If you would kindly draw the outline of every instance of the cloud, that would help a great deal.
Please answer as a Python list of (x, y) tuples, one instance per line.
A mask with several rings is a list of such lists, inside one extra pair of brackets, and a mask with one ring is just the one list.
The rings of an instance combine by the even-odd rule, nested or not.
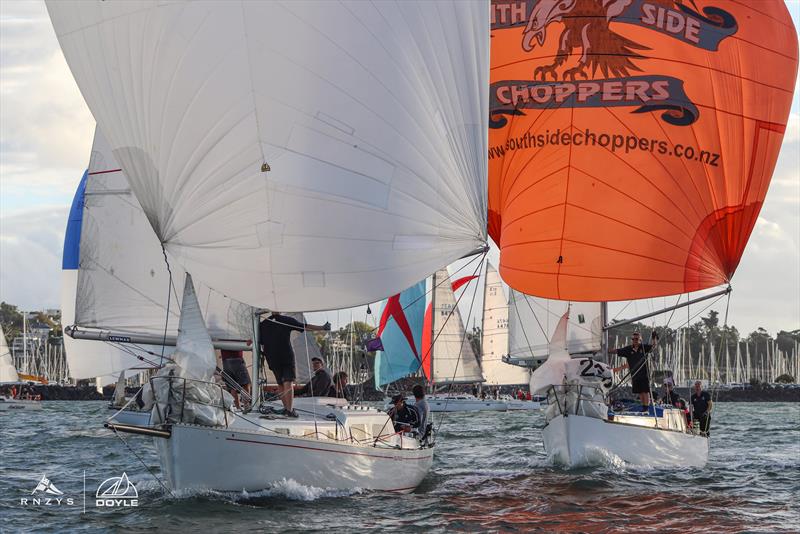
[(22, 211), (10, 216), (0, 216), (0, 300), (17, 305), (22, 309), (60, 308), (61, 253), (68, 212), (68, 206), (49, 206)]
[(789, 114), (786, 130), (784, 136), (784, 143), (795, 143), (800, 141), (800, 112), (794, 112)]
[(2, 193), (1, 214), (6, 215), (35, 206), (69, 202), (82, 173), (88, 162), (94, 126), (94, 121), (71, 75), (59, 47), (43, 3), (4, 3), (0, 24), (0, 141), (0, 170)]

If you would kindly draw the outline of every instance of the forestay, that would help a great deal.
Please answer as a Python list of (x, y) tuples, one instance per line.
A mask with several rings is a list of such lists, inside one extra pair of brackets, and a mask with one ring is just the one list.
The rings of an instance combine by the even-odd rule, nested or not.
[(485, 2), (253, 2), (59, 1), (46, 3), (59, 41), (80, 89), (151, 224), (171, 259), (217, 292), (253, 305), (286, 311), (334, 309), (376, 301), (412, 285), (440, 267), (484, 245), (486, 238), (486, 207), (489, 11)]
[(530, 374), (526, 369), (503, 362), (503, 357), (508, 354), (509, 346), (509, 311), (508, 304), (504, 295), (502, 281), (496, 269), (491, 264), (487, 262), (484, 291), (484, 308), (482, 324), (481, 363), (482, 372), (487, 384), (494, 385), (512, 385), (525, 384), (529, 382)]
[(601, 304), (590, 302), (573, 302), (559, 301), (529, 296), (511, 289), (509, 303), (509, 353), (512, 358), (519, 359), (543, 358), (549, 356), (550, 344), (560, 320), (569, 311), (569, 316), (566, 323), (565, 348), (569, 354), (588, 353), (599, 351), (602, 339), (602, 323)]

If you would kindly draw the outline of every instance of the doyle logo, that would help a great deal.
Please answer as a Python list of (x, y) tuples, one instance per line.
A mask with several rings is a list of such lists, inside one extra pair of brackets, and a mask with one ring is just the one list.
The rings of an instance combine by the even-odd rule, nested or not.
[(74, 499), (67, 497), (63, 497), (64, 493), (60, 490), (43, 474), (40, 480), (31, 493), (29, 497), (24, 497), (20, 499), (20, 504), (24, 506), (58, 506), (65, 505), (70, 506), (74, 504)]
[(100, 484), (96, 492), (96, 501), (95, 503), (97, 507), (114, 507), (118, 506), (127, 507), (138, 507), (138, 492), (134, 484), (128, 478), (124, 471), (120, 477), (108, 478)]

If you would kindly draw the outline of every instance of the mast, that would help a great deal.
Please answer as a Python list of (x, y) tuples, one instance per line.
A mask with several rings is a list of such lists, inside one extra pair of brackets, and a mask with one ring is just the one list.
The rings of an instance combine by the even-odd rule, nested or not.
[(23, 312), (23, 365), (21, 366), (25, 374), (31, 374), (31, 373), (28, 367), (28, 358), (27, 347), (28, 343), (27, 328), (27, 312)]
[[(430, 394), (434, 393), (434, 362), (435, 328), (436, 320), (435, 322), (436, 309), (435, 305), (436, 283), (436, 272), (434, 272), (431, 278), (432, 287), (431, 290), (431, 338), (430, 336), (431, 341), (428, 350), (428, 363), (430, 371), (428, 384)], [(424, 369), (423, 370), (423, 376), (425, 376)]]
[[(485, 261), (484, 280), (483, 302), (481, 320), (480, 352), (479, 356), (481, 369), (483, 370), (484, 366), (483, 358), (484, 352), (485, 321), (485, 318), (487, 303), (488, 268), (488, 261)], [(482, 381), (479, 385), (479, 390), (482, 390)], [(473, 332), (474, 330), (474, 320), (473, 322)]]
[(601, 360), (608, 360), (608, 305), (606, 301), (602, 301), (601, 304), (601, 314), (600, 316), (602, 328), (601, 343)]

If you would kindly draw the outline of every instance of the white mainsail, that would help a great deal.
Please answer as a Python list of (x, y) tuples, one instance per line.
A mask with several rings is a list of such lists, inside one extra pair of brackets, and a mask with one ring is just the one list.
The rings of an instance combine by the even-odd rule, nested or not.
[(461, 315), (457, 307), (455, 296), (452, 288), (450, 275), (445, 268), (436, 272), (432, 280), (434, 287), (434, 293), (432, 311), (432, 330), (433, 334), (432, 363), (432, 381), (436, 384), (474, 382), (480, 382), (484, 379), (474, 351), (466, 335)]
[(4, 383), (19, 382), (19, 377), (14, 365), (12, 356), (7, 343), (2, 326), (0, 324), (0, 383)]
[(373, 302), (398, 292), (453, 261), (482, 247), (486, 240), (489, 37), (489, 10), (486, 2), (220, 2), (92, 2), (59, 0), (46, 2), (60, 45), (81, 91), (168, 256), (210, 288), (251, 305), (286, 311), (332, 310)]
[(508, 322), (508, 304), (503, 292), (503, 284), (498, 272), (491, 264), (487, 262), (484, 290), (484, 308), (482, 324), (481, 367), (486, 383), (490, 385), (515, 385), (528, 384), (530, 377), (529, 371), (522, 367), (505, 363), (502, 358), (508, 354), (509, 343)]
[[(84, 328), (107, 329), (115, 332), (160, 335), (164, 334), (169, 299), (169, 323), (166, 329), (166, 335), (176, 336), (180, 311), (180, 295), (185, 273), (179, 265), (171, 264), (173, 287), (169, 288), (169, 274), (160, 245), (136, 197), (132, 194), (126, 176), (117, 163), (104, 136), (98, 128), (95, 135), (85, 188), (80, 243), (80, 263), (77, 276), (77, 287), (64, 299), (62, 321), (65, 326), (76, 325)], [(65, 345), (71, 376), (77, 379), (116, 374), (125, 369), (148, 366), (129, 352), (105, 343), (75, 340), (65, 336)], [(228, 298), (198, 282), (197, 293), (212, 336), (217, 339), (252, 339), (252, 308)], [(149, 348), (160, 356), (161, 348)]]
[(566, 326), (566, 349), (569, 354), (590, 353), (600, 351), (602, 336), (602, 304), (595, 302), (573, 302), (553, 300), (530, 296), (511, 289), (509, 303), (509, 354), (512, 359), (545, 359), (549, 354), (550, 342), (561, 319), (569, 309), (569, 317)]

